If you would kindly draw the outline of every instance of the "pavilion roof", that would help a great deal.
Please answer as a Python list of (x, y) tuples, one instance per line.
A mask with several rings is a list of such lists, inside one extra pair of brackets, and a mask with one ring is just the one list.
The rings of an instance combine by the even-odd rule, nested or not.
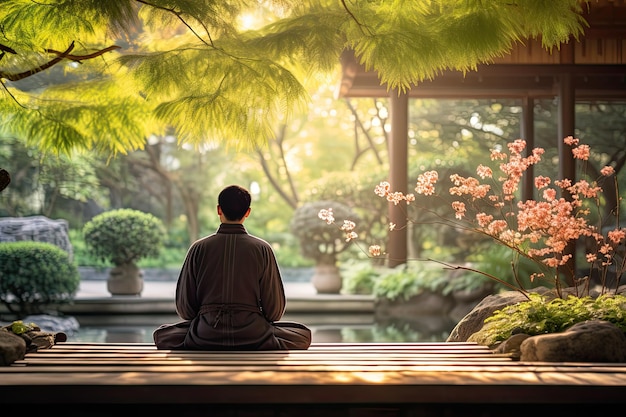
[[(464, 74), (459, 71), (444, 71), (432, 80), (426, 80), (408, 90), (409, 97), (451, 98), (552, 97), (557, 96), (559, 75), (569, 74), (572, 78), (577, 100), (626, 100), (626, 0), (596, 0), (590, 3), (583, 16), (589, 25), (577, 42), (573, 40), (552, 51), (542, 48), (540, 40), (534, 39), (515, 44), (511, 52), (503, 57), (494, 59), (492, 63), (479, 65), (476, 70)], [(346, 50), (342, 56), (343, 75), (339, 95), (343, 97), (385, 97), (389, 95), (387, 85), (381, 85), (377, 72), (367, 71), (358, 62), (352, 50)]]

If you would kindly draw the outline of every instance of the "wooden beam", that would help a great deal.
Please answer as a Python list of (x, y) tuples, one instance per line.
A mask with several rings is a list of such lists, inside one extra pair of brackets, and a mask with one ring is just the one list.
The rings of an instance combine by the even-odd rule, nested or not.
[[(626, 99), (626, 65), (533, 65), (511, 64), (496, 64), (485, 66), (478, 66), (478, 70), (465, 74), (455, 71), (445, 71), (432, 80), (426, 80), (411, 88), (408, 92), (409, 98), (509, 98), (522, 97), (549, 98), (558, 96), (559, 92), (555, 81), (561, 76), (566, 74), (572, 78), (572, 83), (578, 99), (595, 100), (603, 100)], [(340, 90), (340, 97), (387, 97), (389, 93), (385, 86), (380, 85), (380, 81), (376, 73), (363, 71), (352, 61), (344, 71), (344, 76)], [(350, 62), (346, 57), (343, 62)]]

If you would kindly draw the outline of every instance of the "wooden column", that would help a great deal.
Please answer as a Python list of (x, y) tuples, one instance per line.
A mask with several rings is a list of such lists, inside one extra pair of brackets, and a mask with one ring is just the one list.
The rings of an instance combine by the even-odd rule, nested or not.
[(563, 139), (568, 136), (575, 136), (575, 96), (571, 74), (563, 74), (560, 78), (558, 105), (559, 120), (558, 133), (559, 167), (559, 176), (561, 179), (568, 178), (575, 181), (575, 165), (573, 155), (571, 151), (571, 147), (564, 144)]
[[(570, 146), (566, 146), (563, 142), (563, 138), (570, 136), (575, 136), (575, 90), (572, 73), (564, 73), (559, 77), (558, 104), (559, 123), (558, 128), (559, 172), (559, 179), (569, 178), (572, 182), (576, 182), (575, 163)], [(573, 256), (569, 263), (563, 267), (563, 271), (567, 277), (571, 276), (571, 271), (576, 271), (576, 262), (575, 258), (576, 250), (576, 242), (571, 242), (566, 248), (564, 254), (572, 254)], [(568, 64), (574, 63), (574, 52), (571, 44), (566, 44), (561, 47), (561, 63)], [(566, 199), (571, 200), (569, 193), (566, 193), (562, 196)], [(573, 280), (568, 280), (567, 285), (574, 285)]]
[[(407, 193), (408, 187), (408, 94), (393, 90), (390, 95), (390, 109), (391, 129), (389, 149), (390, 173), (389, 180), (392, 190)], [(407, 229), (406, 202), (396, 205), (390, 202), (388, 207), (389, 221), (396, 225), (395, 230), (388, 232), (387, 262), (389, 267), (394, 267), (407, 262)]]
[[(526, 152), (528, 156), (535, 146), (534, 117), (534, 101), (533, 97), (527, 96), (522, 99), (522, 113), (521, 134), (521, 138), (525, 140), (527, 145)], [(532, 165), (528, 167), (523, 179), (522, 190), (522, 201), (534, 199), (534, 166)]]

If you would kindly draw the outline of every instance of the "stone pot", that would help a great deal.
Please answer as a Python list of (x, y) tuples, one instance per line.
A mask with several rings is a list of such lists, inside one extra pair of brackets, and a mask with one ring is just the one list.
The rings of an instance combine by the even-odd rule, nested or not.
[(339, 269), (336, 265), (319, 264), (315, 266), (312, 278), (312, 283), (317, 292), (323, 294), (339, 294), (342, 287), (342, 278), (340, 274)]
[(136, 266), (133, 262), (132, 264), (127, 264), (115, 266), (114, 268), (110, 269), (107, 284), (107, 288), (111, 295), (131, 295), (140, 296), (143, 289), (143, 271)]

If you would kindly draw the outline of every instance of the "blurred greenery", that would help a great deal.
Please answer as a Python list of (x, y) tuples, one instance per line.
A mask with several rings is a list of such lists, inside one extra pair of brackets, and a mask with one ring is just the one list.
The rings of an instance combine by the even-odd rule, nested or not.
[[(44, 155), (36, 148), (14, 138), (0, 141), (0, 165), (12, 174), (13, 181), (0, 195), (0, 217), (19, 217), (39, 214), (68, 220), (78, 265), (102, 265), (86, 253), (80, 231), (84, 224), (99, 213), (118, 208), (131, 208), (150, 213), (162, 220), (166, 230), (165, 246), (158, 258), (141, 260), (140, 267), (179, 268), (191, 240), (214, 232), (217, 228), (216, 197), (222, 186), (235, 183), (247, 186), (253, 194), (252, 213), (246, 221), (247, 230), (272, 243), (280, 264), (287, 267), (311, 266), (313, 261), (301, 256), (300, 243), (289, 228), (296, 209), (306, 202), (332, 200), (347, 205), (359, 215), (356, 228), (359, 238), (337, 258), (343, 266), (351, 259), (366, 260), (368, 245), (379, 244), (384, 251), (389, 233), (387, 229), (387, 202), (373, 194), (374, 186), (386, 178), (389, 167), (387, 160), (386, 99), (334, 99), (332, 87), (327, 86), (317, 91), (312, 107), (295, 123), (275, 127), (280, 135), (265, 148), (237, 152), (218, 145), (201, 151), (176, 146), (175, 138), (165, 135), (146, 139), (146, 148), (110, 159), (93, 154), (83, 154), (70, 158)], [(471, 173), (470, 169), (483, 161), (489, 150), (519, 137), (521, 102), (513, 99), (487, 100), (438, 100), (410, 99), (409, 184), (424, 170), (437, 169), (443, 179), (451, 172)], [(498, 247), (485, 247), (418, 211), (409, 213), (416, 221), (409, 225), (409, 259), (433, 259), (451, 263), (482, 262), (499, 275), (508, 271), (508, 258), (488, 256)], [(622, 155), (614, 149), (626, 149), (626, 135), (616, 136), (620, 129), (626, 132), (626, 104), (597, 102), (595, 106), (577, 105), (578, 135), (594, 149), (592, 163), (598, 166), (615, 162)], [(537, 146), (546, 147), (546, 164), (541, 165), (541, 175), (557, 176), (556, 144), (558, 106), (550, 100), (538, 100), (535, 109)], [(348, 282), (346, 288), (364, 292), (369, 285), (364, 276), (362, 284)], [(431, 202), (431, 208), (443, 214), (449, 212), (448, 204)], [(618, 181), (626, 181), (624, 170), (619, 170)], [(478, 280), (471, 273), (467, 284)]]

